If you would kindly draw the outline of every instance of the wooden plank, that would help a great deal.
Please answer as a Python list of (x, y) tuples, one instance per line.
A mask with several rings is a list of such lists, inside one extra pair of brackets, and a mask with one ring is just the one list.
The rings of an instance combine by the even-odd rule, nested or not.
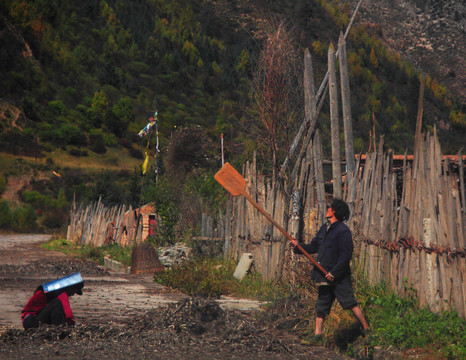
[(449, 190), (448, 193), (448, 204), (450, 211), (449, 222), (449, 226), (451, 230), (452, 242), (454, 248), (459, 249), (464, 248), (464, 239), (462, 236), (462, 231), (460, 230), (462, 227), (461, 215), (460, 204), (458, 194), (458, 179), (455, 174), (450, 174), (446, 180), (448, 183)]
[(384, 139), (383, 135), (379, 143), (379, 148), (377, 154), (377, 162), (374, 179), (373, 188), (373, 200), (372, 204), (373, 208), (371, 212), (372, 216), (370, 216), (371, 220), (371, 231), (370, 233), (373, 240), (381, 240), (380, 218), (382, 215), (382, 204), (381, 202), (383, 182), (383, 175), (384, 153), (383, 151)]
[(372, 197), (374, 177), (375, 158), (376, 158), (374, 154), (366, 154), (366, 162), (364, 170), (364, 178), (362, 190), (362, 208), (361, 215), (362, 213), (361, 224), (362, 232), (366, 238), (370, 236), (368, 229), (369, 215), (371, 211)]
[(448, 223), (447, 216), (448, 210), (446, 209), (445, 192), (443, 177), (441, 177), (439, 182), (440, 190), (438, 194), (439, 213), (440, 229), (440, 236), (439, 241), (440, 245), (445, 247), (450, 245), (449, 242)]
[(336, 63), (335, 52), (333, 44), (330, 44), (328, 52), (328, 62), (329, 84), (330, 112), (331, 137), (332, 151), (332, 166), (333, 188), (333, 194), (335, 198), (342, 199), (341, 176), (340, 140), (338, 105), (338, 95), (336, 71)]
[(359, 263), (362, 269), (363, 273), (367, 275), (368, 274), (367, 269), (367, 257), (368, 259), (367, 250), (367, 246), (365, 242), (362, 242), (360, 246), (359, 259)]
[(396, 194), (391, 193), (392, 187), (392, 183), (390, 175), (391, 167), (391, 160), (392, 154), (390, 149), (387, 154), (384, 160), (383, 171), (383, 181), (381, 198), (382, 210), (382, 215), (380, 225), (380, 230), (381, 238), (385, 241), (390, 242), (391, 240), (392, 211), (391, 200), (393, 198), (394, 194), (396, 199)]
[(452, 175), (451, 178), (452, 195), (453, 199), (454, 208), (453, 212), (456, 219), (454, 223), (456, 235), (457, 242), (457, 246), (460, 250), (465, 248), (465, 241), (464, 236), (465, 236), (463, 227), (464, 227), (463, 215), (461, 210), (460, 195), (456, 186), (457, 180), (456, 176)]
[(351, 113), (350, 88), (349, 79), (349, 75), (347, 58), (345, 37), (342, 32), (340, 34), (338, 45), (338, 49), (340, 72), (341, 93), (343, 118), (345, 141), (345, 150), (347, 169), (348, 184), (351, 183), (351, 179), (355, 176), (355, 161), (353, 141), (353, 131)]
[(466, 199), (464, 175), (464, 166), (462, 158), (462, 151), (461, 149), (458, 153), (458, 167), (459, 173), (458, 173), (460, 184), (460, 195), (462, 206), (462, 213), (466, 215)]
[(464, 304), (465, 300), (463, 297), (463, 291), (462, 287), (464, 285), (461, 280), (461, 274), (459, 266), (461, 265), (460, 257), (455, 257), (452, 261), (451, 267), (452, 269), (452, 289), (453, 295), (452, 293), (454, 309), (458, 312), (458, 315), (464, 318), (465, 314)]
[(314, 157), (314, 167), (316, 180), (316, 184), (318, 207), (319, 211), (318, 216), (320, 223), (323, 223), (325, 218), (325, 211), (326, 206), (325, 201), (326, 201), (325, 196), (325, 190), (323, 173), (322, 160), (322, 152), (320, 140), (320, 133), (317, 129), (314, 141), (313, 151)]
[(439, 265), (438, 256), (435, 252), (430, 255), (431, 256), (432, 264), (432, 288), (434, 293), (433, 295), (432, 302), (433, 306), (432, 310), (436, 312), (442, 311), (441, 310), (441, 298), (439, 289), (440, 287), (440, 281), (439, 277), (440, 277)]
[(466, 259), (463, 257), (459, 257), (458, 260), (458, 265), (459, 281), (462, 287), (463, 305), (463, 313), (465, 318), (466, 316)]
[(404, 227), (406, 216), (405, 211), (405, 207), (406, 189), (408, 185), (407, 178), (407, 155), (405, 152), (403, 162), (402, 188), (402, 192), (399, 207), (398, 223), (397, 224), (395, 237), (395, 241), (397, 241), (402, 237), (404, 237)]
[(317, 101), (315, 93), (315, 89), (313, 71), (312, 59), (311, 54), (308, 48), (306, 48), (304, 58), (304, 93), (305, 115), (307, 119), (313, 118), (311, 117), (315, 115)]
[(399, 273), (397, 285), (397, 293), (400, 295), (404, 294), (403, 293), (404, 284), (406, 276), (406, 252), (407, 250), (405, 248), (401, 247), (399, 251), (399, 266), (398, 271)]

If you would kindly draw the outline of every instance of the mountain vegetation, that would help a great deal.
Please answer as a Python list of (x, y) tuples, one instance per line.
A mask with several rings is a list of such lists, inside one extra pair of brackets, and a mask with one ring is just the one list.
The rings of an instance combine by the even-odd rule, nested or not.
[[(280, 164), (304, 116), (302, 77), (303, 50), (308, 47), (312, 53), (317, 87), (325, 74), (328, 48), (346, 28), (353, 9), (341, 2), (320, 0), (287, 2), (282, 0), (233, 1), (183, 0), (85, 0), (79, 3), (56, 0), (0, 0), (0, 35), (0, 141), (1, 161), (0, 192), (6, 193), (10, 180), (28, 176), (30, 180), (18, 190), (19, 206), (6, 199), (0, 203), (0, 228), (21, 230), (27, 226), (12, 222), (22, 218), (14, 212), (25, 212), (29, 230), (57, 228), (66, 221), (66, 209), (72, 201), (95, 201), (101, 198), (106, 204), (127, 203), (136, 206), (155, 199), (163, 219), (171, 226), (165, 233), (171, 240), (186, 231), (197, 231), (196, 211), (218, 211), (223, 193), (211, 176), (221, 165), (220, 135), (224, 134), (225, 160), (239, 165), (257, 152), (265, 173)], [(423, 126), (425, 131), (438, 130), (444, 153), (456, 153), (464, 143), (466, 122), (464, 105), (432, 76), (420, 73), (413, 65), (385, 46), (376, 27), (355, 22), (347, 40), (355, 146), (355, 152), (365, 152), (379, 135), (385, 135), (385, 144), (399, 153), (412, 152), (421, 75), (426, 83)], [(137, 135), (157, 111), (157, 132), (141, 138)], [(326, 103), (317, 122), (325, 138), (329, 134), (328, 107)], [(143, 176), (140, 169), (145, 158), (149, 159), (149, 171)], [(324, 152), (330, 154), (329, 142), (324, 140)], [(268, 78), (277, 81), (270, 86)]]

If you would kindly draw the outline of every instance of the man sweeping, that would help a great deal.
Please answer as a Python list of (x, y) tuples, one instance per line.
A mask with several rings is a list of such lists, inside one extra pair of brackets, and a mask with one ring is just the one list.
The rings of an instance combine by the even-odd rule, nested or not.
[(79, 273), (76, 273), (38, 286), (33, 295), (29, 300), (22, 311), (22, 321), (24, 329), (37, 328), (40, 324), (63, 325), (74, 325), (75, 321), (74, 316), (69, 303), (69, 298), (75, 294), (82, 295), (82, 291), (84, 283)]
[(353, 244), (351, 232), (348, 227), (344, 222), (349, 218), (349, 207), (343, 200), (335, 199), (328, 208), (326, 215), (328, 223), (323, 225), (312, 240), (310, 244), (304, 244), (292, 239), (291, 244), (295, 247), (294, 252), (298, 254), (302, 253), (297, 246), (299, 244), (307, 253), (317, 253), (317, 261), (324, 269), (328, 271), (326, 275), (315, 266), (312, 272), (311, 279), (319, 285), (318, 290), (318, 297), (315, 308), (316, 312), (316, 317), (315, 334), (309, 343), (317, 344), (322, 343), (322, 334), (325, 318), (330, 312), (335, 297), (339, 301), (343, 309), (347, 309), (351, 310), (361, 325), (365, 333), (369, 331), (369, 326), (362, 312), (358, 306), (354, 293), (351, 280), (351, 276), (350, 261), (352, 257), (353, 249)]

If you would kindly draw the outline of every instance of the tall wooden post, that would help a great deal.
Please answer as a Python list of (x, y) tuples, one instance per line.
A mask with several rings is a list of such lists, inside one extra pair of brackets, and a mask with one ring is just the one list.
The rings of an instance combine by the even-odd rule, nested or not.
[[(307, 117), (305, 117), (294, 139), (282, 166), (280, 172), (280, 176), (284, 177), (289, 161), (293, 158), (296, 150), (297, 150), (299, 142), (303, 135), (307, 126), (312, 119)], [(327, 71), (317, 92), (315, 97), (321, 102), (322, 101), (328, 85), (329, 73)], [(345, 40), (349, 33), (350, 29), (359, 10), (362, 0), (359, 1), (347, 26), (344, 36)]]
[(462, 157), (462, 148), (458, 153), (458, 167), (459, 171), (460, 187), (461, 194), (462, 208), (462, 214), (466, 213), (466, 196), (465, 192), (464, 171), (464, 167)]
[[(316, 101), (313, 72), (312, 59), (309, 49), (306, 49), (304, 55), (304, 96), (305, 114), (306, 118), (313, 118), (316, 114)], [(300, 155), (297, 159), (291, 175), (289, 179), (290, 183), (288, 185), (288, 193), (293, 194), (296, 196), (299, 189), (296, 188), (296, 183), (297, 173), (303, 162)], [(301, 214), (294, 211), (290, 217), (289, 229), (293, 236), (298, 237), (298, 234)], [(307, 144), (303, 142), (303, 146), (307, 146)]]
[(354, 184), (352, 180), (355, 175), (355, 161), (353, 141), (353, 133), (351, 112), (350, 93), (346, 47), (345, 37), (341, 32), (338, 45), (338, 49), (340, 72), (340, 77), (342, 101), (343, 120), (345, 140), (345, 149), (347, 172), (348, 196), (348, 203), (353, 204), (355, 200), (355, 189), (348, 188)]
[(318, 215), (320, 218), (322, 224), (325, 219), (326, 206), (325, 199), (325, 189), (323, 173), (322, 158), (322, 154), (320, 138), (320, 134), (319, 130), (317, 130), (314, 138), (313, 145), (314, 165), (315, 174), (316, 182), (316, 188), (318, 204)]
[(313, 73), (312, 58), (308, 48), (306, 49), (304, 59), (304, 90), (305, 110), (305, 114), (306, 118), (312, 119), (316, 112), (316, 101), (314, 79)]
[(330, 102), (330, 111), (331, 133), (332, 155), (333, 192), (334, 197), (338, 198), (342, 198), (341, 175), (341, 167), (340, 152), (339, 133), (338, 110), (338, 95), (336, 73), (336, 63), (335, 50), (333, 44), (331, 44), (328, 51), (329, 92)]

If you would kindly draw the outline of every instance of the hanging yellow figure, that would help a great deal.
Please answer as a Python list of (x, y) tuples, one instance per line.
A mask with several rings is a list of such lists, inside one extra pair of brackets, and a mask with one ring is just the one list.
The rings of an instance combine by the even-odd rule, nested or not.
[(149, 161), (149, 155), (147, 150), (145, 153), (145, 159), (142, 166), (142, 174), (145, 175), (146, 173)]

